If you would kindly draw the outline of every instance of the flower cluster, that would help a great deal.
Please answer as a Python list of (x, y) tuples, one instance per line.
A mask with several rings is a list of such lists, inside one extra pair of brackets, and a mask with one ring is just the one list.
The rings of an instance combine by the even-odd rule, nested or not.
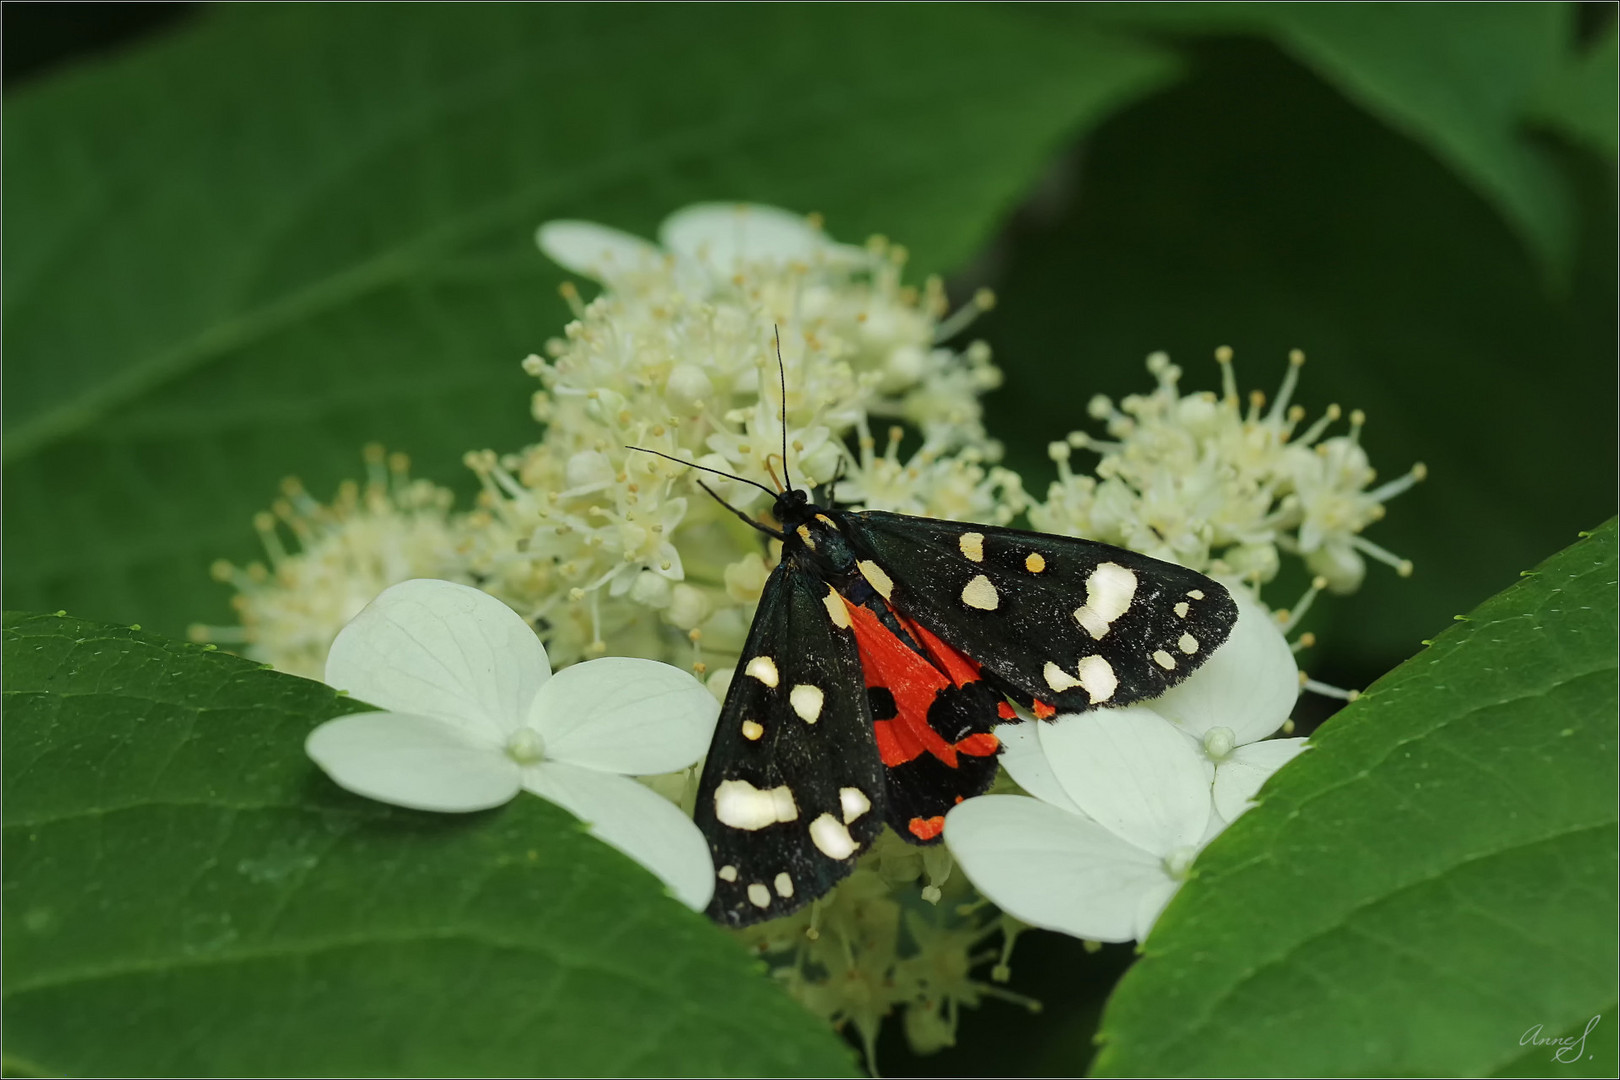
[(991, 795), (961, 803), (946, 816), (945, 842), (972, 883), (1003, 910), (1028, 923), (1098, 941), (1141, 940), (1186, 877), (1198, 852), (1248, 807), (1265, 779), (1305, 748), (1303, 738), (1269, 739), (1287, 720), (1301, 686), (1289, 644), (1266, 608), (1234, 582), (1240, 615), (1229, 640), (1181, 684), (1149, 703), (997, 728), (1005, 746), (1002, 766), (1030, 796)]
[(410, 479), (407, 457), (373, 444), (363, 450), (368, 475), (364, 486), (346, 481), (330, 504), (319, 503), (293, 478), (283, 482), (283, 497), (253, 519), (269, 560), (240, 567), (222, 559), (213, 565), (214, 577), (236, 588), (232, 603), (240, 621), (239, 627), (192, 626), (192, 639), (228, 644), (287, 673), (320, 679), (334, 635), (384, 588), (402, 581), (425, 576), (468, 582), (466, 552), (475, 539), (450, 512), (452, 493), (427, 481)]
[[(885, 830), (853, 871), (829, 896), (796, 914), (741, 930), (741, 937), (769, 963), (773, 976), (810, 1009), (838, 1027), (850, 1026), (865, 1047), (868, 1062), (875, 1061), (875, 1042), (884, 1018), (898, 1014), (913, 1051), (926, 1054), (953, 1044), (959, 1011), (995, 997), (1035, 1008), (1037, 1003), (1002, 986), (1011, 973), (1005, 964), (1019, 929), (974, 891), (943, 847), (919, 848)], [(974, 975), (992, 964), (991, 982)]]
[[(486, 586), (540, 625), (559, 662), (610, 651), (696, 662), (723, 672), (733, 663), (766, 573), (760, 542), (700, 482), (733, 507), (754, 513), (766, 506), (759, 481), (772, 477), (802, 485), (826, 483), (844, 466), (839, 488), (845, 498), (979, 520), (1006, 520), (1022, 506), (1014, 475), (991, 465), (1000, 450), (983, 433), (977, 396), (1000, 380), (982, 344), (957, 352), (938, 343), (952, 329), (937, 281), (918, 292), (899, 282), (905, 252), (880, 241), (862, 249), (831, 242), (814, 222), (765, 207), (697, 206), (673, 215), (661, 228), (662, 248), (617, 231), (582, 222), (554, 222), (540, 228), (539, 244), (559, 265), (599, 278), (607, 288), (589, 304), (565, 286), (576, 319), (524, 368), (540, 381), (532, 412), (546, 427), (545, 439), (516, 454), (477, 453), (467, 459), (486, 485), (482, 508), (517, 544), (474, 569)], [(922, 433), (923, 447), (902, 467), (894, 454), (874, 457), (867, 424), (879, 416), (905, 420)], [(843, 444), (852, 433), (862, 440), (863, 453), (851, 462)]]
[[(1181, 370), (1160, 352), (1149, 357), (1146, 365), (1158, 384), (1151, 394), (1127, 396), (1119, 405), (1100, 395), (1090, 402), (1090, 415), (1106, 423), (1109, 441), (1077, 431), (1049, 448), (1060, 473), (1045, 502), (1029, 508), (1036, 529), (1100, 540), (1194, 568), (1265, 583), (1276, 576), (1282, 553), (1296, 554), (1337, 593), (1354, 591), (1365, 574), (1364, 555), (1392, 565), (1405, 577), (1412, 565), (1362, 537), (1361, 531), (1384, 516), (1386, 502), (1425, 477), (1421, 463), (1399, 478), (1369, 490), (1375, 474), (1360, 443), (1364, 415), (1352, 412), (1347, 434), (1323, 437), (1342, 412), (1336, 404), (1302, 432), (1305, 410), (1291, 402), (1305, 355), (1293, 351), (1282, 386), (1268, 409), (1264, 393), (1253, 391), (1245, 408), (1238, 395), (1230, 348), (1215, 353), (1222, 370), (1222, 393), (1180, 393)], [(1075, 448), (1100, 453), (1094, 476), (1074, 473), (1069, 462)]]
[[(1338, 407), (1308, 426), (1292, 398), (1303, 357), (1295, 353), (1276, 401), (1239, 401), (1229, 350), (1221, 350), (1222, 394), (1180, 392), (1180, 371), (1161, 354), (1148, 359), (1154, 392), (1090, 405), (1108, 440), (1077, 432), (1052, 447), (1060, 478), (1034, 506), (983, 428), (978, 397), (1000, 381), (984, 344), (944, 344), (993, 301), (987, 292), (949, 314), (940, 283), (903, 284), (904, 250), (879, 238), (859, 247), (831, 241), (815, 220), (764, 207), (696, 205), (666, 219), (656, 244), (590, 222), (548, 222), (537, 237), (549, 258), (603, 286), (593, 300), (564, 285), (573, 320), (523, 367), (538, 383), (530, 405), (543, 435), (517, 452), (471, 451), (464, 460), (483, 486), (476, 507), (455, 514), (447, 491), (408, 477), (405, 459), (368, 448), (369, 480), (322, 506), (293, 481), (258, 525), (271, 565), (215, 567), (236, 588), (241, 627), (194, 631), (389, 709), (332, 720), (309, 737), (308, 752), (344, 788), (405, 806), (452, 811), (494, 806), (527, 790), (565, 806), (604, 840), (647, 865), (689, 906), (705, 906), (714, 874), (706, 846), (678, 807), (693, 798), (690, 765), (702, 752), (778, 546), (737, 519), (768, 512), (771, 489), (835, 482), (840, 504), (1004, 525), (1026, 511), (1036, 529), (1106, 541), (1224, 577), (1241, 612), (1231, 639), (1183, 684), (1151, 703), (1000, 727), (1006, 772), (1027, 795), (995, 794), (960, 804), (946, 817), (945, 848), (919, 849), (884, 833), (833, 894), (793, 916), (739, 932), (802, 1003), (871, 1044), (884, 1017), (899, 1012), (908, 1039), (923, 1052), (952, 1042), (957, 1011), (990, 995), (1023, 1000), (1002, 987), (1015, 928), (1025, 923), (1102, 941), (1142, 938), (1208, 842), (1246, 808), (1265, 779), (1301, 750), (1287, 716), (1303, 680), (1284, 636), (1321, 588), (1355, 589), (1368, 557), (1411, 568), (1359, 535), (1423, 469), (1375, 488), (1355, 412), (1347, 434), (1329, 435)], [(1284, 554), (1300, 555), (1317, 579), (1290, 619), (1274, 618), (1244, 586), (1272, 580)], [(1100, 453), (1093, 476), (1070, 468), (1075, 448)], [(632, 656), (689, 666), (708, 686), (675, 669)], [(999, 957), (990, 983), (973, 974)]]

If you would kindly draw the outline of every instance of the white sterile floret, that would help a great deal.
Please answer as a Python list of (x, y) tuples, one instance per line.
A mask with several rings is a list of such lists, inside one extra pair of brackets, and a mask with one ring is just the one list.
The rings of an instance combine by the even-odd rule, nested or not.
[(535, 234), (540, 249), (561, 266), (609, 285), (634, 284), (635, 274), (673, 265), (701, 290), (712, 281), (725, 279), (752, 261), (766, 260), (783, 262), (829, 256), (853, 259), (863, 258), (861, 249), (834, 243), (804, 217), (773, 207), (743, 204), (706, 203), (687, 206), (666, 218), (659, 230), (661, 248), (631, 234), (592, 222), (565, 220), (546, 222)]
[(1244, 812), (1265, 780), (1305, 748), (1304, 738), (1269, 739), (1286, 723), (1300, 690), (1299, 674), (1292, 651), (1274, 618), (1248, 590), (1233, 582), (1226, 583), (1239, 607), (1239, 619), (1226, 643), (1190, 678), (1150, 703), (1152, 709), (1187, 733), (1215, 769), (1213, 792), (1215, 809), (1227, 823)]
[(1240, 614), (1230, 638), (1205, 664), (1171, 692), (1145, 704), (997, 727), (1004, 769), (1031, 796), (987, 796), (961, 803), (946, 816), (945, 842), (975, 886), (1008, 913), (1026, 922), (1095, 941), (1141, 940), (1187, 875), (1198, 852), (1244, 810), (1263, 782), (1303, 748), (1305, 739), (1262, 740), (1282, 726), (1301, 686), (1290, 649), (1268, 611), (1245, 592), (1234, 587)]
[(655, 661), (614, 657), (580, 663), (552, 675), (545, 650), (528, 625), (506, 605), (478, 590), (443, 580), (410, 580), (385, 590), (339, 632), (327, 659), (326, 682), (386, 711), (358, 713), (330, 720), (312, 731), (305, 744), (310, 757), (340, 786), (361, 795), (414, 809), (463, 813), (498, 806), (526, 789), (569, 810), (597, 836), (658, 875), (684, 904), (701, 911), (712, 896), (713, 868), (706, 842), (686, 814), (630, 776), (666, 773), (692, 765), (709, 745), (719, 708), (713, 696), (688, 673)]
[[(1031, 787), (1046, 790), (1053, 801), (1010, 795), (992, 795), (964, 801), (948, 813), (944, 840), (963, 871), (981, 892), (1008, 913), (1028, 923), (1091, 940), (1116, 942), (1142, 938), (1184, 879), (1196, 853), (1207, 840), (1212, 816), (1209, 769), (1184, 734), (1148, 709), (1131, 707), (1061, 717), (1035, 726), (1046, 768)], [(1016, 781), (1021, 779), (1013, 762), (1003, 759)]]

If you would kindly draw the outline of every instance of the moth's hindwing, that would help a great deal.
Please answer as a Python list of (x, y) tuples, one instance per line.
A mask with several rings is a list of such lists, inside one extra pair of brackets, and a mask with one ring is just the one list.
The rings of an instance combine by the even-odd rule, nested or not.
[(814, 575), (785, 560), (769, 577), (724, 703), (699, 787), (694, 819), (708, 840), (717, 874), (715, 894), (708, 911), (715, 920), (738, 927), (785, 915), (824, 894), (846, 875), (883, 826), (884, 783), (848, 610), (836, 592)]
[(892, 616), (885, 621), (872, 603), (864, 607), (850, 604), (879, 756), (885, 768), (887, 794), (886, 821), (899, 836), (919, 845), (940, 842), (946, 815), (954, 805), (988, 790), (996, 777), (999, 741), (992, 731), (1006, 700), (982, 679), (979, 667), (922, 627)]
[(1127, 704), (1154, 697), (1192, 673), (1228, 636), (1237, 616), (1236, 603), (1221, 585), (1191, 570), (1097, 542), (1024, 531), (870, 511), (837, 513), (836, 519), (861, 559), (876, 566), (879, 590), (897, 611), (924, 627), (976, 662), (1016, 697), (1051, 704), (1060, 713)]

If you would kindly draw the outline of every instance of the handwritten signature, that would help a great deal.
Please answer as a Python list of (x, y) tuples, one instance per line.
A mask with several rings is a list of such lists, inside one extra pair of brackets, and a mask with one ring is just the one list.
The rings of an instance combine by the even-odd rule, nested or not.
[(1549, 1046), (1553, 1047), (1552, 1060), (1566, 1065), (1583, 1059), (1586, 1037), (1599, 1022), (1602, 1014), (1592, 1017), (1580, 1035), (1546, 1036), (1542, 1034), (1543, 1025), (1537, 1024), (1528, 1029), (1520, 1038), (1519, 1045)]

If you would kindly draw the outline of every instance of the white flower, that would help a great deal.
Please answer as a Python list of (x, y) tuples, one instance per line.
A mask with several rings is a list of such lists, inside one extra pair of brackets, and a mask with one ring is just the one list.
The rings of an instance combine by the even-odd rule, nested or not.
[[(1209, 768), (1183, 733), (1152, 711), (1138, 706), (1073, 715), (1034, 725), (1038, 749), (1027, 745), (1029, 737), (998, 727), (998, 734), (1011, 736), (1002, 763), (1017, 780), (1040, 798), (993, 794), (961, 803), (947, 815), (944, 839), (973, 885), (1002, 909), (1028, 923), (1091, 940), (1116, 942), (1142, 938), (1183, 880), (1208, 833), (1212, 817)], [(1019, 763), (1040, 763), (1026, 771)]]
[(546, 222), (537, 231), (536, 240), (542, 251), (560, 266), (615, 287), (643, 272), (660, 272), (671, 260), (682, 283), (702, 289), (723, 282), (753, 261), (784, 263), (795, 260), (833, 259), (863, 262), (870, 258), (863, 249), (833, 242), (824, 235), (814, 220), (772, 206), (726, 203), (699, 203), (682, 208), (666, 218), (659, 228), (661, 248), (629, 233), (588, 221), (562, 220)]
[(465, 813), (501, 805), (526, 789), (567, 809), (588, 825), (592, 833), (656, 873), (690, 908), (705, 908), (712, 893), (712, 864), (704, 838), (681, 810), (629, 776), (665, 773), (690, 766), (707, 748), (719, 709), (713, 696), (687, 673), (654, 661), (615, 657), (578, 664), (552, 675), (545, 650), (528, 625), (512, 609), (477, 589), (438, 580), (410, 580), (385, 590), (341, 630), (332, 646), (326, 668), (327, 683), (388, 711), (358, 713), (326, 721), (308, 736), (306, 751), (339, 785), (357, 794), (414, 809)]
[(1285, 724), (1300, 691), (1299, 672), (1283, 632), (1261, 603), (1237, 582), (1226, 581), (1241, 613), (1230, 637), (1192, 677), (1149, 703), (1154, 712), (1170, 720), (1189, 736), (1214, 769), (1213, 794), (1215, 810), (1228, 823), (1244, 812), (1265, 780), (1305, 748), (1305, 738), (1268, 739)]
[(1098, 941), (1141, 940), (1186, 877), (1199, 850), (1243, 811), (1264, 779), (1301, 750), (1304, 739), (1257, 742), (1281, 726), (1299, 690), (1298, 674), (1283, 634), (1258, 602), (1236, 587), (1240, 615), (1229, 641), (1181, 685), (1154, 702), (996, 728), (1005, 748), (1000, 762), (1031, 796), (986, 796), (959, 804), (947, 815), (945, 841), (969, 878), (992, 901), (1024, 922)]

